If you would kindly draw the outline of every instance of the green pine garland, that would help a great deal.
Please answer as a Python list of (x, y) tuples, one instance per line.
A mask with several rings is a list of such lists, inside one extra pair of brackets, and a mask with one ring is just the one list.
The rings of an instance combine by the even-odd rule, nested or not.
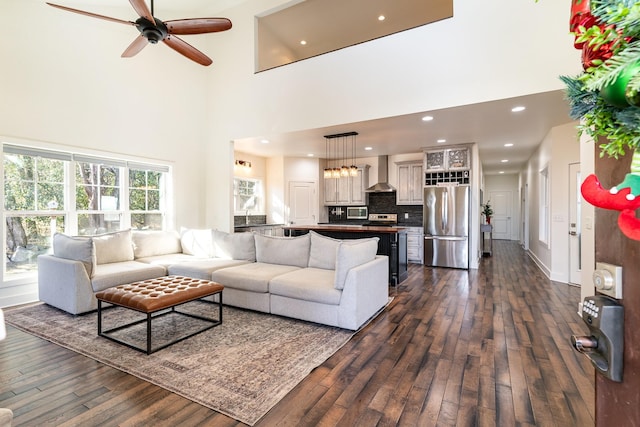
[[(593, 66), (577, 77), (560, 76), (567, 87), (566, 96), (571, 108), (570, 114), (573, 119), (583, 119), (578, 129), (579, 134), (585, 133), (595, 140), (603, 136), (608, 141), (600, 145), (601, 156), (606, 155), (617, 158), (628, 149), (635, 150), (640, 146), (640, 108), (633, 106), (621, 108), (610, 105), (600, 96), (600, 90), (616, 81), (621, 74), (640, 63), (640, 8), (640, 2), (633, 0), (608, 1), (604, 0), (591, 0), (591, 12), (602, 24), (616, 26), (602, 31), (597, 25), (587, 29), (581, 28), (579, 40), (588, 43), (595, 50), (606, 44), (611, 44), (612, 57), (605, 61), (595, 61)], [(626, 90), (640, 92), (640, 73), (636, 73), (629, 81)]]

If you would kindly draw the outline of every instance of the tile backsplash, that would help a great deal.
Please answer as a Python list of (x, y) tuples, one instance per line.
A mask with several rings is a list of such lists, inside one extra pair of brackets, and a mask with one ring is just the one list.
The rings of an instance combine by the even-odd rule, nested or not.
[[(422, 226), (422, 221), (423, 209), (422, 205), (396, 205), (396, 192), (389, 193), (368, 193), (368, 210), (369, 214), (375, 213), (384, 214), (397, 214), (398, 218), (398, 224), (408, 226)], [(341, 207), (342, 215), (339, 214), (340, 208), (332, 206), (328, 208), (328, 214), (329, 222), (342, 222), (347, 221), (346, 214), (346, 207)], [(347, 220), (351, 223), (361, 223), (367, 220)], [(408, 218), (405, 218), (405, 214), (408, 214)]]

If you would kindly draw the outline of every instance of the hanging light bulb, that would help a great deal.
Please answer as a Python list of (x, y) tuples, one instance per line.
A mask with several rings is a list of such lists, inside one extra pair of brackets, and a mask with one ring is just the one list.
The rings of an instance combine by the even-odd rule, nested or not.
[(358, 175), (358, 169), (356, 165), (355, 166), (356, 146), (356, 137), (357, 133), (353, 132), (355, 133), (352, 136), (352, 163), (349, 169), (349, 175), (353, 177), (357, 177)]
[(346, 136), (341, 138), (340, 137), (342, 144), (342, 149), (343, 155), (342, 160), (341, 173), (340, 173), (342, 177), (347, 177), (350, 175), (350, 171), (348, 167), (346, 165), (346, 155), (347, 143), (346, 145), (347, 140)]
[(340, 169), (338, 166), (338, 161), (339, 149), (336, 143), (335, 146), (335, 165), (333, 169), (332, 170), (332, 178), (336, 178), (336, 179), (340, 178)]
[(330, 167), (329, 166), (329, 157), (328, 152), (329, 142), (329, 138), (325, 137), (325, 162), (326, 162), (323, 175), (324, 179), (328, 179), (332, 177), (332, 171)]

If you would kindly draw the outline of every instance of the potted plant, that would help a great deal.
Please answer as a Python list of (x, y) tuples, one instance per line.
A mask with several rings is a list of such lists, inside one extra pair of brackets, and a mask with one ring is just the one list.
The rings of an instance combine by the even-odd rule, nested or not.
[(482, 211), (482, 215), (484, 215), (486, 219), (486, 223), (489, 224), (490, 224), (490, 219), (493, 214), (493, 211), (490, 205), (490, 199), (486, 204), (482, 205), (483, 210)]

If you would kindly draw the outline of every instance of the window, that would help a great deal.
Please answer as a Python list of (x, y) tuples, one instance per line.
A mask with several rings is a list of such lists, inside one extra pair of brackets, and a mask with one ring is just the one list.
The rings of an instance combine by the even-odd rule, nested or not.
[(148, 230), (160, 230), (164, 228), (169, 170), (167, 166), (129, 162), (125, 160), (99, 158), (70, 153), (43, 150), (6, 144), (3, 148), (4, 227), (5, 257), (3, 281), (11, 280), (23, 273), (34, 273), (37, 267), (37, 256), (51, 251), (51, 238), (56, 231), (74, 235), (92, 235), (129, 228)]
[(129, 171), (129, 204), (131, 227), (139, 229), (162, 230), (164, 216), (161, 207), (162, 193), (162, 189), (165, 188), (164, 179), (166, 174), (157, 170), (148, 170), (143, 167), (132, 168)]
[(4, 154), (3, 165), (4, 174), (5, 250), (5, 275), (15, 275), (35, 271), (37, 256), (48, 251), (51, 245), (51, 236), (57, 231), (64, 231), (66, 218), (65, 213), (57, 211), (64, 206), (65, 194), (64, 188), (65, 174), (65, 167), (68, 162), (63, 160), (29, 156), (18, 150), (10, 150)]
[(539, 180), (539, 240), (545, 244), (549, 243), (550, 228), (549, 224), (550, 208), (550, 195), (549, 180), (548, 167), (546, 167), (540, 171)]
[(261, 180), (242, 178), (234, 178), (234, 209), (236, 214), (243, 215), (250, 213), (253, 214), (259, 214), (264, 212), (264, 205)]
[(125, 228), (123, 223), (121, 197), (122, 192), (121, 165), (103, 162), (98, 159), (83, 159), (75, 162), (76, 168), (75, 179), (76, 209), (78, 221), (78, 235), (93, 235), (115, 231)]

